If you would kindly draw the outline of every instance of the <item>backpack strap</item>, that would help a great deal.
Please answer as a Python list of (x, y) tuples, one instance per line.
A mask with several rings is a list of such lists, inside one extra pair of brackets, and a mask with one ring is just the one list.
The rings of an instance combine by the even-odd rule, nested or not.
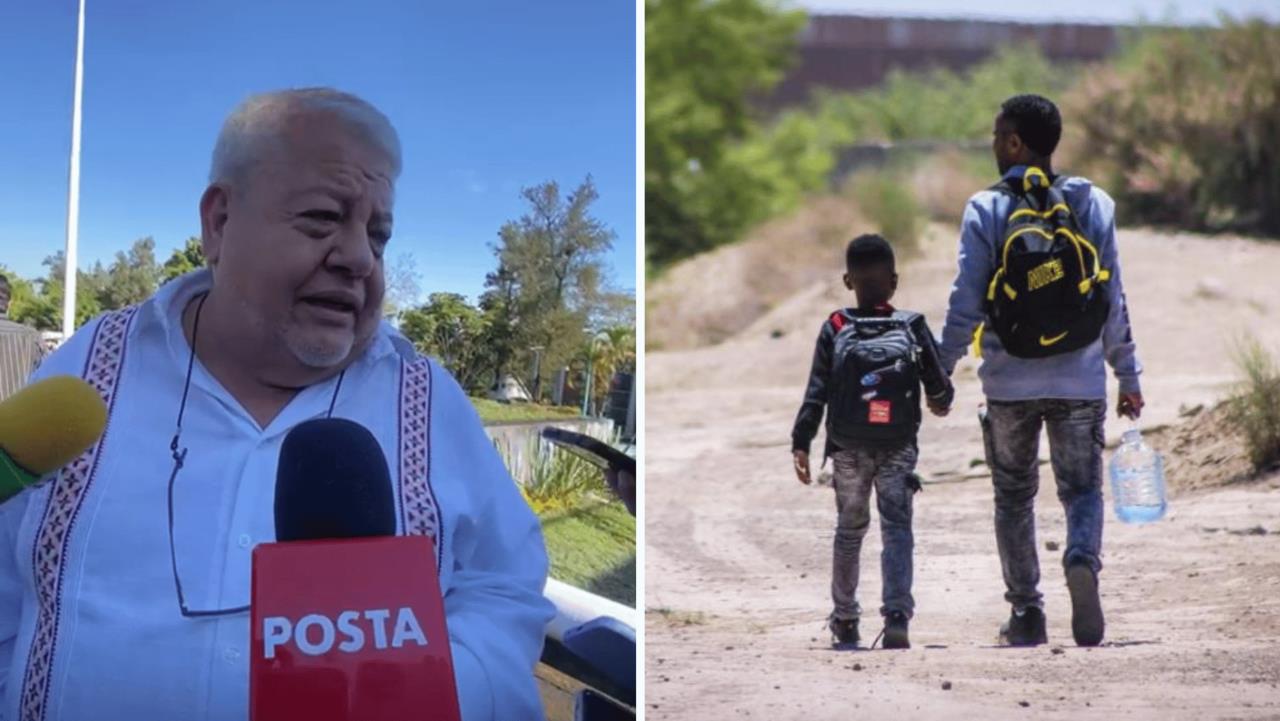
[[(832, 325), (835, 332), (838, 333), (849, 325), (855, 325), (863, 318), (845, 310), (837, 310), (832, 313), (828, 320)], [(903, 311), (894, 309), (891, 315), (882, 317), (878, 316), (867, 318), (868, 321), (880, 321), (889, 320), (896, 321), (909, 328), (911, 323), (920, 313), (909, 311)]]
[(1050, 182), (1045, 172), (1039, 168), (1033, 166), (1027, 168), (1027, 172), (1020, 178), (1002, 178), (996, 183), (988, 187), (987, 190), (1001, 193), (1015, 197), (1019, 197), (1028, 193), (1032, 190), (1046, 190), (1050, 188), (1061, 190), (1065, 182), (1070, 176), (1063, 174), (1055, 175)]
[(834, 330), (837, 334), (848, 324), (849, 320), (846, 316), (844, 310), (837, 310), (832, 313), (828, 320), (832, 325)]
[(894, 310), (894, 311), (891, 317), (896, 320), (898, 320), (908, 327), (914, 322), (916, 318), (921, 316), (923, 314), (912, 311)]
[(1010, 184), (1010, 182), (1003, 178), (1000, 181), (988, 187), (987, 190), (1004, 194), (1015, 198), (1019, 195)]

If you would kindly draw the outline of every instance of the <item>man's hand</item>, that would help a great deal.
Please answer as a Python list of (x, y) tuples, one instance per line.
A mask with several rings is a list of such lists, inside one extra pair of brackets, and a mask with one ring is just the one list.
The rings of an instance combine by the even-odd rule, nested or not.
[(807, 451), (799, 450), (793, 451), (793, 466), (798, 480), (808, 486), (811, 482), (809, 455)]
[(1121, 393), (1117, 407), (1117, 412), (1118, 416), (1125, 417), (1136, 420), (1140, 417), (1144, 404), (1142, 393)]
[(951, 405), (942, 405), (931, 399), (926, 399), (926, 403), (931, 413), (938, 417), (944, 417), (948, 415), (951, 409)]

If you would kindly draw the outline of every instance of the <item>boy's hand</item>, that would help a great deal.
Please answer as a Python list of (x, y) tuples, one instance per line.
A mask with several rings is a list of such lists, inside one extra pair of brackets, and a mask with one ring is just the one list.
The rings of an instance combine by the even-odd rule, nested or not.
[(1145, 404), (1141, 393), (1121, 393), (1119, 399), (1117, 410), (1118, 417), (1126, 417), (1137, 421)]
[(800, 482), (806, 485), (811, 483), (811, 478), (809, 458), (808, 452), (801, 450), (795, 450), (793, 453), (793, 466), (797, 477)]
[(926, 403), (931, 413), (938, 417), (944, 417), (948, 415), (951, 409), (951, 405), (943, 405), (931, 399), (926, 399)]

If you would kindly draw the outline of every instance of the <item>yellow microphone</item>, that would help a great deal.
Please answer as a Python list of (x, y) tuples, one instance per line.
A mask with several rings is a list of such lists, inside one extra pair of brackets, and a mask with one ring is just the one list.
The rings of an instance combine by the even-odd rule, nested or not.
[(107, 409), (99, 393), (83, 380), (72, 375), (53, 376), (25, 387), (0, 403), (0, 503), (5, 501), (38, 482), (43, 477), (69, 463), (91, 446), (102, 434), (106, 426)]

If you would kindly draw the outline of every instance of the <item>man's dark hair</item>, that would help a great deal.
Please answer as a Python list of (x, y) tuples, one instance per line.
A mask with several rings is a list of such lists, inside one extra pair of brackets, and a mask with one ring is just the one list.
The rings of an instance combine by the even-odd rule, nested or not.
[(895, 265), (895, 257), (892, 247), (886, 239), (877, 234), (863, 234), (850, 241), (846, 249), (846, 268), (851, 271), (856, 268), (885, 264), (893, 271)]
[(1001, 105), (1001, 116), (1013, 125), (1015, 131), (1026, 145), (1039, 156), (1046, 158), (1052, 154), (1058, 145), (1062, 131), (1062, 122), (1058, 108), (1053, 102), (1042, 96), (1034, 94), (1019, 94), (1008, 99)]
[(8, 279), (5, 274), (0, 273), (0, 313), (7, 312), (11, 297), (11, 289)]

